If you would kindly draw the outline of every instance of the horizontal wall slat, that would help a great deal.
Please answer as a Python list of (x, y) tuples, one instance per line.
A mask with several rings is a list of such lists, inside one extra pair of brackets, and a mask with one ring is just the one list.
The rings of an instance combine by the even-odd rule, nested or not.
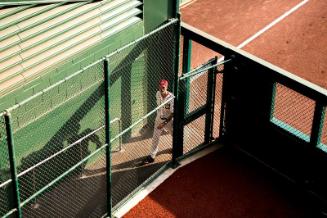
[(141, 21), (139, 14), (143, 12), (138, 8), (143, 2), (136, 0), (104, 0), (104, 1), (88, 3), (87, 2), (64, 5), (54, 4), (35, 7), (23, 6), (10, 10), (0, 8), (0, 14), (3, 9), (7, 16), (2, 16), (1, 24), (5, 24), (0, 32), (0, 88), (1, 92), (5, 89), (14, 85), (16, 81), (21, 82), (35, 77), (43, 71), (74, 55), (99, 43), (104, 39), (120, 31), (129, 26)]
[[(86, 40), (97, 35), (101, 34), (102, 31), (112, 27), (129, 18), (137, 15), (141, 13), (141, 10), (135, 8), (118, 17), (102, 25), (98, 22), (90, 23), (91, 25), (87, 32), (80, 29), (74, 29), (76, 33), (72, 35), (62, 35), (63, 40), (58, 42), (53, 45), (49, 45), (49, 41), (39, 46), (39, 48), (35, 48), (30, 51), (21, 53), (20, 65), (21, 63), (24, 71), (32, 67), (35, 67), (46, 59), (59, 54), (66, 51), (71, 48), (79, 44), (84, 44)], [(2, 71), (0, 67), (0, 72), (2, 72), (11, 68), (16, 66), (20, 62), (16, 62), (11, 65), (4, 65), (7, 67)], [(69, 41), (65, 40), (69, 37)], [(100, 38), (97, 40), (99, 41), (102, 39)], [(22, 72), (17, 72), (18, 74)]]
[(50, 16), (46, 16), (48, 17), (44, 20), (39, 20), (35, 23), (33, 23), (29, 25), (24, 25), (20, 29), (18, 24), (15, 26), (17, 26), (19, 30), (15, 32), (10, 32), (6, 34), (2, 34), (4, 35), (1, 37), (0, 36), (0, 41), (1, 41), (10, 37), (16, 34), (18, 34), (24, 31), (26, 31), (30, 29), (34, 28), (41, 24), (53, 19), (61, 15), (69, 12), (81, 6), (79, 5), (81, 4), (75, 5), (61, 6), (65, 8), (65, 10), (58, 10), (60, 11)]
[[(58, 63), (67, 59), (67, 58), (79, 53), (80, 49), (69, 49), (68, 51), (64, 52), (59, 55), (53, 56), (49, 61), (49, 59), (42, 61), (41, 62), (37, 67), (31, 67), (27, 70), (20, 67), (19, 70), (21, 73), (12, 77), (4, 82), (0, 83), (0, 90), (4, 90), (9, 89), (16, 86), (18, 84), (23, 82), (32, 80), (34, 78), (38, 77), (41, 73), (45, 71), (52, 66), (53, 66), (53, 62), (54, 62)], [(119, 24), (114, 27), (102, 32), (101, 34), (102, 38), (107, 37), (109, 37), (115, 34), (116, 34), (124, 29), (137, 23), (140, 22), (140, 18), (133, 17), (128, 20), (123, 22)], [(99, 43), (99, 41), (94, 39), (93, 37), (89, 40), (82, 43), (86, 47), (81, 49), (85, 49), (92, 46), (97, 43)]]
[(0, 28), (0, 30), (3, 30), (11, 26), (16, 25), (29, 19), (50, 11), (53, 9), (58, 8), (58, 5), (48, 5), (50, 6), (35, 7), (37, 8), (36, 10), (33, 8), (21, 11), (20, 13), (16, 14), (15, 13), (15, 17), (14, 21), (11, 17), (8, 17), (4, 19), (2, 19), (2, 24)]
[[(106, 11), (102, 10), (98, 11), (96, 9), (100, 7), (101, 10), (100, 4), (91, 4), (95, 6), (94, 8), (88, 5), (76, 8), (68, 14), (67, 15), (63, 14), (63, 15), (43, 23), (36, 27), (26, 31), (19, 33), (20, 41), (14, 38), (10, 38), (7, 43), (1, 43), (0, 47), (0, 51), (4, 51), (12, 46), (20, 44), (30, 39), (32, 39), (42, 34), (46, 34), (47, 35), (49, 31), (52, 31), (57, 28), (62, 28), (60, 25), (64, 24), (69, 22), (67, 21), (76, 22), (80, 21), (81, 17), (90, 14), (87, 12), (99, 13), (103, 12), (104, 13), (110, 13), (109, 9), (113, 11), (116, 7), (123, 5), (121, 4), (126, 4), (126, 0), (116, 0), (118, 1), (113, 1), (106, 4)], [(136, 7), (142, 4), (138, 1), (130, 1), (129, 6), (133, 5)], [(14, 26), (12, 32), (16, 32), (20, 30), (18, 27)], [(71, 28), (74, 28), (74, 25), (70, 22)], [(0, 35), (4, 35), (5, 33), (0, 31)], [(1, 57), (0, 61), (6, 57)], [(48, 38), (53, 37), (49, 34)], [(41, 31), (37, 31), (38, 28)], [(24, 47), (24, 44), (21, 46)], [(89, 18), (91, 19), (95, 17)]]
[(0, 8), (2, 12), (0, 16), (0, 20), (5, 19), (7, 17), (11, 16), (20, 12), (28, 9), (29, 8), (33, 7), (35, 5), (27, 5), (29, 6), (19, 7), (14, 7), (2, 9)]

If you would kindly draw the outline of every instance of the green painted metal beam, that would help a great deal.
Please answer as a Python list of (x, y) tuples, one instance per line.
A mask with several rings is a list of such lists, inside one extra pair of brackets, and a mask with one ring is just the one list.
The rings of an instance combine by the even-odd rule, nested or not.
[(12, 181), (13, 187), (14, 204), (17, 211), (16, 215), (20, 218), (22, 215), (20, 199), (19, 182), (17, 174), (17, 170), (15, 156), (16, 158), (13, 133), (13, 131), (11, 125), (11, 116), (10, 112), (6, 111), (4, 115), (5, 120), (7, 137), (8, 151), (10, 166), (11, 177)]
[[(213, 125), (214, 119), (213, 121), (214, 113), (215, 97), (216, 79), (217, 67), (215, 67), (208, 70), (208, 73), (207, 78), (208, 76), (207, 85), (207, 95), (206, 108), (207, 106), (205, 121), (205, 132), (204, 141), (207, 145), (213, 138), (212, 136), (213, 134)], [(216, 56), (211, 62), (212, 66), (216, 64), (218, 60)]]
[(206, 65), (200, 67), (200, 68), (193, 69), (193, 70), (187, 73), (183, 74), (180, 78), (180, 80), (184, 80), (202, 73), (207, 71), (220, 65), (222, 65), (231, 61), (233, 59), (228, 59), (217, 63), (213, 65), (208, 66), (208, 64), (204, 64)]
[[(184, 36), (183, 45), (183, 50), (182, 73), (184, 74), (188, 73), (191, 69), (192, 47), (192, 42), (187, 35)], [(186, 93), (185, 100), (185, 113), (188, 113), (189, 109), (190, 93), (189, 91)], [(186, 83), (186, 87), (185, 87), (187, 90), (190, 90), (190, 79), (187, 79)]]
[(311, 132), (310, 143), (313, 147), (317, 147), (320, 144), (323, 128), (325, 116), (325, 112), (326, 106), (321, 104), (320, 102), (316, 102), (313, 119)]
[(111, 167), (111, 157), (110, 128), (110, 74), (109, 63), (108, 59), (104, 59), (104, 86), (105, 94), (104, 92), (105, 98), (105, 141), (107, 145), (106, 150), (106, 173), (107, 183), (106, 181), (107, 189), (107, 216), (111, 217), (112, 211), (112, 191), (111, 186), (112, 188)]
[(173, 142), (173, 162), (172, 166), (175, 167), (179, 165), (177, 161), (177, 158), (183, 155), (183, 150), (184, 140), (183, 135), (184, 137), (184, 123), (183, 125), (185, 114), (185, 98), (187, 90), (184, 89), (186, 80), (182, 81), (179, 81), (179, 89), (177, 95), (178, 101), (175, 101), (174, 120)]
[(229, 70), (232, 66), (232, 58), (226, 57), (225, 58), (229, 59), (227, 58), (231, 59), (231, 62), (229, 64), (225, 65), (222, 73), (223, 73), (222, 81), (221, 94), (221, 104), (220, 109), (219, 128), (218, 139), (222, 142), (224, 141), (224, 137), (226, 130), (225, 121), (226, 103), (226, 96), (228, 92), (227, 93), (226, 86), (226, 82), (225, 73), (228, 73), (228, 68)]
[(186, 115), (185, 119), (184, 120), (183, 124), (186, 125), (197, 119), (205, 114), (207, 110), (207, 106), (205, 105), (203, 106), (202, 106)]
[(179, 90), (179, 65), (180, 45), (181, 25), (180, 27), (181, 20), (179, 12), (179, 0), (175, 0), (175, 6), (176, 6), (174, 14), (178, 20), (176, 27), (175, 36), (175, 50), (174, 73), (174, 79), (173, 90), (175, 97), (174, 102), (175, 108), (177, 108), (178, 109), (174, 111), (173, 130), (173, 149), (172, 160), (173, 164), (171, 165), (176, 168), (179, 164), (178, 165), (177, 158), (182, 155), (183, 155), (183, 123), (182, 125), (184, 111), (180, 111), (179, 109), (181, 109), (185, 104), (184, 102), (180, 102), (179, 97), (180, 97)]

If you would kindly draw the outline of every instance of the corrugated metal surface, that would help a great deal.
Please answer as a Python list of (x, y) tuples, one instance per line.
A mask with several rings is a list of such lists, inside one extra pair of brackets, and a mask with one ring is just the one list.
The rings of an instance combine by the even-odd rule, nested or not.
[(7, 8), (0, 8), (0, 93), (19, 83), (30, 80), (41, 74), (50, 68), (69, 58), (73, 59), (74, 56), (99, 43), (114, 34), (140, 21), (142, 12), (140, 8), (141, 2), (136, 0), (110, 0), (94, 2), (90, 1), (80, 3), (68, 4), (59, 3), (55, 4), (32, 6), (23, 6)]
[(44, 4), (51, 4), (63, 2), (68, 2), (66, 3), (73, 2), (79, 2), (88, 1), (86, 0), (0, 0), (0, 6), (12, 6), (27, 5)]

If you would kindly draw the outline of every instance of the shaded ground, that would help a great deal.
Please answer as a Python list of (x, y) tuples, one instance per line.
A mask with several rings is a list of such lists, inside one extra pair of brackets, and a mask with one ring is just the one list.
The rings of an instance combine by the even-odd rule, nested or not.
[(302, 196), (296, 194), (291, 186), (286, 184), (278, 179), (269, 171), (246, 157), (232, 150), (222, 149), (204, 157), (187, 166), (183, 167), (156, 189), (146, 198), (134, 208), (124, 216), (125, 218), (160, 217), (231, 217), (242, 217), (279, 218), (286, 217), (290, 218), (311, 217), (316, 217)]

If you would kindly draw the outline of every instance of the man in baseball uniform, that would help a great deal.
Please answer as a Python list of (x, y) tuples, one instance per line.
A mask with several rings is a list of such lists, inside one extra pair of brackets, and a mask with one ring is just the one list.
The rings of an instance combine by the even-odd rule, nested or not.
[[(158, 146), (160, 137), (163, 131), (165, 130), (172, 134), (173, 128), (173, 122), (174, 100), (173, 96), (174, 97), (172, 93), (168, 91), (168, 81), (166, 80), (160, 80), (159, 85), (159, 91), (157, 91), (156, 96), (156, 101), (158, 106), (165, 102), (167, 102), (167, 103), (158, 109), (157, 114), (155, 121), (152, 143), (151, 151), (150, 155), (146, 157), (144, 163), (150, 163), (154, 162), (156, 156), (159, 148)], [(167, 100), (172, 99), (169, 101)]]

